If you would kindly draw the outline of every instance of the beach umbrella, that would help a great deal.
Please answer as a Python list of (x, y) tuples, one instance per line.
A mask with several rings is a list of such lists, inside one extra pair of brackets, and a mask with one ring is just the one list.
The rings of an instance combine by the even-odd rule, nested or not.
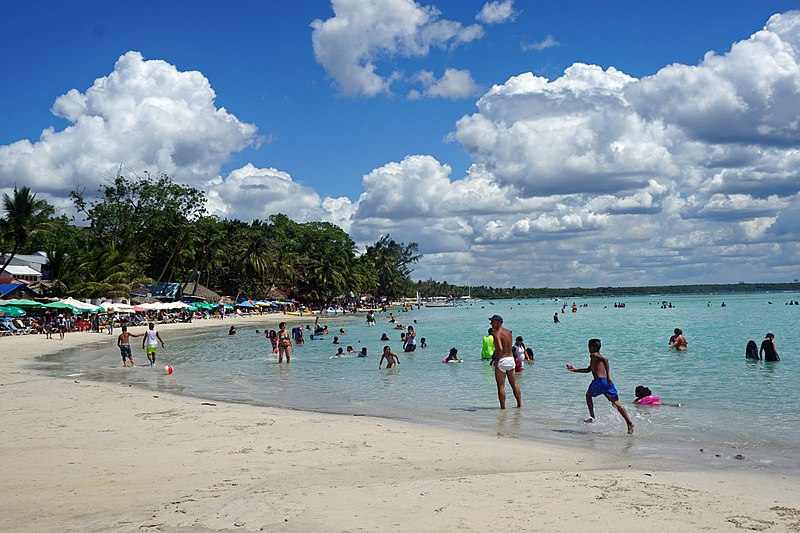
[(9, 305), (17, 307), (26, 308), (32, 308), (36, 309), (45, 307), (40, 303), (32, 300), (24, 299), (14, 299), (10, 300), (2, 301), (3, 305)]
[(70, 305), (60, 301), (55, 301), (43, 305), (44, 308), (53, 309), (57, 309), (75, 311), (74, 307)]
[(13, 318), (25, 316), (25, 311), (17, 307), (11, 306), (7, 306), (3, 305), (5, 306), (0, 306), (0, 317), (11, 317)]
[(250, 301), (244, 300), (235, 305), (238, 307), (245, 308), (252, 308), (256, 306)]
[(97, 306), (84, 302), (75, 299), (70, 297), (60, 301), (67, 304), (78, 310), (82, 313), (85, 312), (98, 312), (101, 308)]

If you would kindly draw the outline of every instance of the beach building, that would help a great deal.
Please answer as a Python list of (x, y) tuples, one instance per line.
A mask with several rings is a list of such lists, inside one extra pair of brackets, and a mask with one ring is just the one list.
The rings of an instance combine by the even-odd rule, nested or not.
[(207, 287), (197, 282), (189, 282), (181, 285), (181, 289), (183, 301), (200, 301), (217, 302), (221, 299), (221, 295)]
[(39, 282), (42, 278), (42, 273), (27, 265), (19, 265), (9, 264), (4, 270), (0, 271), (0, 283), (12, 283), (16, 281), (31, 282)]
[(0, 283), (0, 300), (21, 299), (19, 298), (25, 299), (39, 296), (39, 294), (32, 290), (24, 283)]
[[(40, 279), (45, 279), (49, 278), (47, 253), (43, 251), (40, 251), (33, 254), (16, 254), (11, 260), (8, 267), (27, 267), (37, 272)], [(2, 253), (0, 256), (0, 265), (4, 265), (10, 254)]]

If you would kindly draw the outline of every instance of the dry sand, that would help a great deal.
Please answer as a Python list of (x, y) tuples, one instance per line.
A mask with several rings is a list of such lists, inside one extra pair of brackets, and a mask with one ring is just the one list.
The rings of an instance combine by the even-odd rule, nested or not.
[[(117, 358), (113, 341), (101, 334), (70, 334), (63, 343), (35, 337), (0, 338), (0, 531), (128, 531), (132, 532), (289, 531), (293, 532), (430, 531), (652, 532), (737, 531), (800, 531), (800, 489), (796, 478), (778, 473), (757, 473), (734, 466), (727, 472), (682, 472), (628, 467), (622, 460), (586, 451), (491, 435), (455, 431), (374, 418), (319, 414), (216, 402), (149, 391), (124, 385), (47, 377), (25, 366), (37, 355), (87, 343), (104, 342)], [(159, 327), (168, 334), (170, 328), (223, 327), (246, 320)]]

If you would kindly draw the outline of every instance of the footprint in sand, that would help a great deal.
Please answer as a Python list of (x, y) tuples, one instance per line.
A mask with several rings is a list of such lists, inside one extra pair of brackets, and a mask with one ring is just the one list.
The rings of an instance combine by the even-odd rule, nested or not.
[(772, 527), (775, 523), (771, 521), (762, 520), (746, 516), (733, 516), (727, 518), (727, 522), (733, 524), (736, 528), (753, 531), (764, 531)]

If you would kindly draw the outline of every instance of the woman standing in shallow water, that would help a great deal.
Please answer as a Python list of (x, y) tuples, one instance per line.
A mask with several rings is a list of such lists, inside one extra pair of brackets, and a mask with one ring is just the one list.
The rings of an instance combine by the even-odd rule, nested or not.
[(291, 337), (289, 333), (286, 329), (286, 323), (282, 321), (279, 325), (279, 331), (277, 335), (278, 351), (278, 362), (281, 363), (285, 356), (287, 364), (291, 361), (292, 342)]

